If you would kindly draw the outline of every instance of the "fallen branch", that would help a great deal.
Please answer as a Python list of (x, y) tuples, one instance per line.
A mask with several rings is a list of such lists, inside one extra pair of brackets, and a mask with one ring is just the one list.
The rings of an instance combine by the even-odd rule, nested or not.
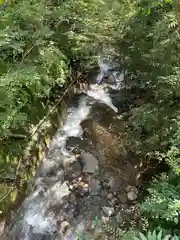
[(14, 138), (23, 139), (27, 138), (27, 136), (22, 134), (11, 134), (7, 137)]
[(6, 177), (0, 177), (0, 184), (5, 183), (13, 183), (14, 182), (14, 178)]

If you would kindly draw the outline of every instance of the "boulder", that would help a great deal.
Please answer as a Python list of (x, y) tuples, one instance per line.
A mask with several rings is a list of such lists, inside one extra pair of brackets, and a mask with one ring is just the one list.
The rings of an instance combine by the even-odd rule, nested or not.
[(98, 161), (91, 153), (87, 152), (82, 152), (80, 155), (81, 160), (83, 165), (83, 170), (81, 170), (85, 173), (89, 173), (93, 174), (97, 169), (98, 171)]

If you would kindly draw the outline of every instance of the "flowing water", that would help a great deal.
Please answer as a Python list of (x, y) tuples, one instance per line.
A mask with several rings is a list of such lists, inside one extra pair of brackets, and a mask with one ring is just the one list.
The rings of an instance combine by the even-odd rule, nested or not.
[[(8, 231), (9, 239), (34, 240), (63, 239), (76, 240), (76, 232), (81, 232), (86, 230), (88, 220), (92, 220), (95, 216), (99, 215), (103, 206), (111, 206), (107, 197), (107, 193), (103, 184), (105, 177), (111, 180), (111, 177), (102, 169), (103, 159), (103, 154), (111, 144), (114, 148), (118, 143), (118, 138), (106, 131), (106, 126), (102, 126), (98, 125), (99, 131), (107, 133), (109, 142), (106, 143), (106, 137), (101, 137), (101, 141), (97, 139), (93, 140), (93, 127), (98, 121), (107, 123), (109, 128), (111, 120), (118, 114), (119, 106), (111, 95), (113, 93), (118, 94), (122, 86), (124, 74), (117, 70), (117, 66), (112, 66), (103, 62), (100, 65), (100, 70), (96, 77), (95, 82), (90, 84), (88, 89), (83, 94), (76, 96), (72, 103), (69, 107), (67, 116), (62, 128), (58, 129), (57, 133), (53, 138), (48, 152), (41, 166), (38, 170), (33, 190), (29, 197), (26, 198), (20, 209), (18, 216), (13, 220), (11, 226)], [(110, 188), (113, 184), (109, 180)], [(113, 153), (115, 156), (115, 149)]]

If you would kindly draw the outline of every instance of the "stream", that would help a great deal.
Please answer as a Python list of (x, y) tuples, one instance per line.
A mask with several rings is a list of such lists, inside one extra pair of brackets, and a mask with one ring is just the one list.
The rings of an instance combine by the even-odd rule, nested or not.
[[(95, 78), (90, 81), (89, 87), (80, 94), (74, 96), (68, 108), (67, 115), (62, 127), (58, 130), (52, 140), (49, 150), (40, 167), (37, 171), (36, 178), (32, 192), (24, 201), (17, 216), (12, 221), (8, 230), (8, 239), (19, 240), (45, 240), (56, 239), (73, 240), (77, 239), (77, 233), (85, 232), (91, 236), (90, 240), (96, 238), (92, 236), (91, 229), (91, 223), (96, 218), (101, 219), (105, 221), (110, 218), (117, 219), (118, 214), (125, 209), (129, 200), (134, 201), (137, 197), (136, 191), (131, 191), (130, 185), (137, 185), (135, 181), (135, 173), (133, 164), (125, 158), (121, 159), (123, 154), (124, 149), (121, 145), (122, 137), (120, 133), (119, 118), (123, 105), (128, 99), (123, 90), (122, 94), (124, 76), (123, 72), (119, 71), (120, 67), (106, 62), (100, 62), (100, 69)], [(111, 161), (119, 162), (120, 168), (114, 167), (108, 167)], [(131, 195), (127, 191), (131, 192)]]

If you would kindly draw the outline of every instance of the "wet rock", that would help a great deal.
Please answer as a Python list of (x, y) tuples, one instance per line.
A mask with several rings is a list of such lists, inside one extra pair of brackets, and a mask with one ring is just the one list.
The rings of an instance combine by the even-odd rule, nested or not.
[(103, 186), (104, 184), (104, 187), (108, 188), (113, 190), (115, 185), (115, 181), (114, 177), (110, 176), (112, 177), (110, 177), (104, 181)]
[(131, 191), (127, 193), (127, 195), (128, 199), (132, 201), (136, 200), (138, 196), (137, 195), (134, 191)]
[(126, 189), (128, 200), (133, 201), (137, 199), (138, 195), (138, 191), (136, 187), (134, 186), (130, 186), (130, 185), (126, 187)]
[(67, 197), (70, 193), (69, 187), (67, 183), (68, 182), (65, 182), (62, 184), (58, 182), (59, 183), (57, 183), (50, 189), (49, 194), (49, 196), (50, 194), (52, 198), (52, 202), (62, 201), (60, 200), (63, 199), (64, 201), (65, 197)]
[(81, 166), (79, 162), (80, 161), (77, 161), (73, 163), (72, 162), (71, 166), (69, 166), (66, 172), (66, 178), (69, 180), (73, 180), (71, 179), (78, 178), (81, 174)]
[(110, 217), (110, 216), (114, 215), (115, 211), (113, 207), (109, 207), (106, 206), (102, 207), (103, 212), (108, 216)]
[(101, 185), (99, 180), (93, 179), (91, 179), (89, 185), (89, 187), (91, 195), (99, 195), (101, 189)]
[(68, 223), (70, 222), (64, 221), (63, 221), (60, 226), (60, 231), (64, 233), (68, 228), (70, 224)]
[(98, 168), (98, 160), (91, 154), (87, 152), (82, 152), (81, 155), (81, 160), (83, 164), (83, 172), (85, 173), (89, 173), (93, 174)]
[(113, 199), (113, 194), (111, 193), (110, 192), (107, 196), (108, 201), (109, 200)]

